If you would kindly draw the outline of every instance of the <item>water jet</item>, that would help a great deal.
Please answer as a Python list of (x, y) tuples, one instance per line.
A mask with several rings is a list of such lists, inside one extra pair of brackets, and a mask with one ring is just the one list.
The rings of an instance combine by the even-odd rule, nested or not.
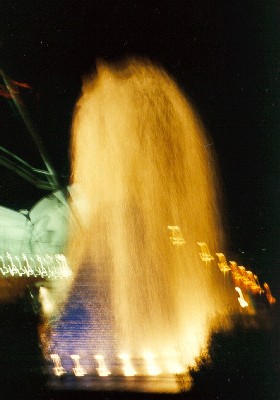
[(115, 65), (99, 63), (95, 75), (85, 79), (81, 96), (76, 105), (73, 120), (71, 145), (72, 183), (79, 191), (78, 201), (72, 200), (71, 207), (82, 222), (79, 227), (70, 224), (68, 259), (75, 277), (65, 308), (54, 330), (52, 341), (55, 353), (69, 360), (69, 354), (80, 354), (83, 365), (87, 371), (94, 370), (92, 354), (99, 354), (108, 360), (108, 370), (114, 371), (114, 360), (117, 354), (130, 354), (126, 361), (140, 359), (145, 363), (149, 354), (149, 369), (157, 373), (168, 373), (168, 364), (192, 366), (207, 342), (211, 329), (211, 320), (218, 314), (225, 313), (227, 301), (226, 295), (221, 296), (219, 288), (220, 273), (204, 267), (198, 255), (197, 243), (208, 244), (211, 251), (224, 246), (223, 229), (220, 216), (219, 187), (212, 147), (207, 146), (207, 136), (197, 113), (173, 80), (163, 69), (147, 60), (130, 59)]

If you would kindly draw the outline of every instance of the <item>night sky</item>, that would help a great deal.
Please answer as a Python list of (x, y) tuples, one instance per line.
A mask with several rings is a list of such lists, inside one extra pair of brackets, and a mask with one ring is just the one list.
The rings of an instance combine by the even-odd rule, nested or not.
[[(93, 71), (96, 58), (114, 60), (130, 55), (146, 56), (162, 65), (174, 78), (196, 107), (212, 139), (212, 144), (216, 151), (221, 174), (225, 201), (225, 215), (228, 222), (231, 241), (229, 252), (248, 268), (261, 275), (271, 283), (272, 288), (279, 290), (279, 176), (279, 75), (280, 71), (279, 44), (279, 5), (277, 1), (211, 1), (207, 0), (185, 1), (96, 0), (88, 1), (58, 0), (54, 1), (0, 0), (0, 65), (13, 80), (28, 83), (33, 89), (21, 89), (22, 95), (54, 166), (66, 183), (69, 172), (68, 152), (72, 111), (80, 91), (82, 76)], [(0, 96), (1, 144), (35, 166), (43, 167), (41, 160), (23, 125), (8, 100)], [(29, 208), (46, 193), (37, 189), (0, 165), (0, 204), (14, 209)]]

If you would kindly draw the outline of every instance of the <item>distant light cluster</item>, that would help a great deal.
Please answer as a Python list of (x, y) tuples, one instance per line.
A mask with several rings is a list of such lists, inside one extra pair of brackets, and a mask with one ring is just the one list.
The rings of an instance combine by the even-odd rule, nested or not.
[(6, 251), (6, 255), (0, 255), (0, 277), (35, 277), (33, 278), (39, 277), (45, 279), (49, 279), (68, 278), (73, 274), (68, 264), (66, 257), (62, 254), (48, 255), (49, 254), (41, 255), (36, 254), (34, 255), (28, 255), (23, 252), (20, 256), (16, 255), (12, 255)]
[[(257, 275), (253, 274), (253, 272), (247, 270), (242, 266), (238, 266), (235, 261), (230, 261), (228, 265), (225, 255), (222, 253), (216, 253), (219, 260), (218, 265), (219, 269), (224, 273), (229, 272), (231, 273), (232, 281), (235, 286), (235, 290), (239, 293), (238, 301), (241, 307), (245, 308), (249, 306), (248, 302), (245, 299), (242, 290), (246, 292), (246, 294), (256, 295), (260, 295), (265, 294), (267, 301), (272, 305), (276, 303), (276, 298), (272, 294), (269, 285), (265, 282), (263, 285), (263, 289), (260, 285)], [(203, 262), (213, 261), (214, 259), (209, 252), (208, 245), (204, 242), (197, 242), (203, 252), (199, 254)]]

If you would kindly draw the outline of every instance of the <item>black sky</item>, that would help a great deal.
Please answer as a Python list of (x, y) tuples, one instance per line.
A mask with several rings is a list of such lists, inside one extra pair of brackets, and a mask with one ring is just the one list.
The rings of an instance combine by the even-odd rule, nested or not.
[[(24, 93), (41, 136), (57, 170), (66, 176), (68, 172), (68, 157), (69, 129), (72, 111), (81, 86), (81, 76), (93, 70), (96, 57), (112, 60), (132, 54), (146, 56), (163, 65), (174, 77), (180, 86), (194, 102), (213, 140), (221, 171), (226, 202), (226, 212), (231, 234), (233, 251), (260, 267), (263, 262), (268, 269), (278, 274), (279, 240), (279, 97), (279, 5), (277, 1), (209, 1), (203, 0), (189, 1), (91, 0), (58, 0), (54, 1), (0, 0), (0, 64), (13, 80), (30, 83), (33, 92)], [(1, 134), (1, 144), (36, 165), (40, 163), (36, 150), (6, 100), (0, 96)], [(0, 204), (14, 208), (29, 207), (44, 194), (37, 191), (0, 166), (1, 187)]]

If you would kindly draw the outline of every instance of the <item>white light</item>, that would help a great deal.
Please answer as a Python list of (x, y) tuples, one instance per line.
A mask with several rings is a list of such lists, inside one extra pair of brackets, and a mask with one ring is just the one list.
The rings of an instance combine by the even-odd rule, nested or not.
[(168, 353), (170, 354), (166, 354), (166, 366), (169, 373), (173, 374), (177, 374), (181, 373), (185, 371), (184, 367), (178, 362), (176, 353)]
[(78, 355), (70, 355), (70, 356), (72, 359), (74, 364), (73, 371), (75, 375), (75, 376), (80, 377), (85, 375), (86, 374), (87, 374), (86, 370), (84, 369), (80, 363), (80, 356)]
[(39, 299), (41, 303), (43, 311), (43, 313), (47, 316), (51, 314), (54, 310), (54, 306), (50, 298), (49, 290), (46, 288), (42, 286), (39, 290)]
[(101, 355), (95, 355), (94, 357), (98, 364), (98, 367), (96, 369), (98, 373), (99, 376), (107, 376), (111, 374), (111, 373), (108, 369), (105, 364), (104, 357)]
[(54, 364), (54, 368), (53, 369), (54, 373), (56, 376), (60, 376), (66, 373), (65, 369), (62, 367), (61, 360), (58, 354), (51, 354), (50, 357), (51, 357)]
[(43, 255), (33, 254), (34, 258), (30, 255), (23, 253), (20, 256), (11, 254), (6, 251), (6, 255), (0, 256), (0, 276), (12, 276), (19, 277), (24, 276), (31, 277), (37, 277), (53, 279), (62, 278), (68, 278), (73, 274), (68, 264), (66, 257), (62, 254), (56, 254), (53, 256), (47, 255)]
[(235, 287), (235, 289), (239, 294), (238, 300), (241, 307), (243, 308), (248, 307), (248, 305), (247, 300), (246, 302), (243, 296), (243, 294), (240, 288), (239, 287)]
[(145, 353), (144, 354), (144, 358), (146, 362), (146, 367), (148, 375), (155, 376), (160, 374), (161, 372), (160, 368), (156, 365), (154, 360), (154, 356), (152, 353), (148, 352), (147, 352)]
[(136, 374), (136, 372), (132, 365), (130, 360), (130, 356), (127, 354), (122, 353), (122, 354), (119, 355), (119, 357), (122, 361), (123, 365), (123, 371), (125, 376), (135, 376)]

